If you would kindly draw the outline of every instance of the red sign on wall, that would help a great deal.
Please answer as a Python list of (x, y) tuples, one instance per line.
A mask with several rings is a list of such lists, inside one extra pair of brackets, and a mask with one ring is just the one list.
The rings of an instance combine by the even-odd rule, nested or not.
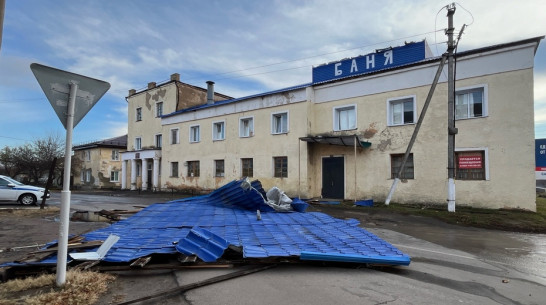
[(471, 156), (467, 155), (461, 155), (463, 156), (459, 156), (458, 161), (460, 170), (461, 169), (481, 169), (482, 167), (482, 156), (480, 155), (475, 155)]

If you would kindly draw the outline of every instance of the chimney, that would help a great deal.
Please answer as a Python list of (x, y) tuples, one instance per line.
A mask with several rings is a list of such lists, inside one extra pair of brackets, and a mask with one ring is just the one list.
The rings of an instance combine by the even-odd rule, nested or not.
[(136, 94), (136, 90), (134, 89), (130, 89), (129, 91), (129, 95), (127, 96), (131, 96), (135, 94)]
[(207, 104), (214, 104), (214, 82), (212, 81), (207, 81)]
[(172, 81), (180, 81), (180, 74), (176, 73), (172, 73), (174, 74), (171, 74), (170, 79)]
[(148, 89), (151, 89), (156, 87), (156, 82), (149, 82), (148, 85)]

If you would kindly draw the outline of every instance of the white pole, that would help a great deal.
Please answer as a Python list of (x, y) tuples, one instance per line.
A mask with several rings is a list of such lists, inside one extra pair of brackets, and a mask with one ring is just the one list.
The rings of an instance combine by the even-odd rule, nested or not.
[(456, 199), (455, 186), (455, 182), (453, 178), (449, 178), (448, 181), (448, 212), (455, 212)]
[(392, 198), (392, 196), (400, 180), (399, 178), (395, 178), (392, 185), (387, 198), (385, 202), (385, 205), (389, 205)]
[(355, 172), (354, 177), (354, 184), (355, 188), (354, 193), (354, 203), (356, 203), (357, 199), (357, 141), (359, 141), (359, 139), (357, 135), (355, 135), (354, 140), (354, 168)]
[(56, 273), (57, 274), (56, 281), (57, 286), (60, 287), (64, 286), (66, 279), (68, 235), (69, 229), (70, 195), (71, 197), (70, 186), (71, 158), (72, 144), (72, 138), (75, 103), (78, 86), (76, 82), (70, 80), (70, 94), (68, 104), (68, 108), (66, 126), (66, 138), (65, 149), (64, 168), (63, 189), (61, 193), (61, 206), (58, 245)]

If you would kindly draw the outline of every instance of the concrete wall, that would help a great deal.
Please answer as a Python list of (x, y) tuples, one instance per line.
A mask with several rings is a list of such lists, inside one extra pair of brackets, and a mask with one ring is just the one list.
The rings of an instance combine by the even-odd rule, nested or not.
[[(298, 166), (299, 162), (300, 148), (304, 149), (302, 162), (306, 163), (305, 153), (306, 145), (300, 144), (299, 137), (306, 136), (307, 116), (307, 110), (308, 104), (305, 100), (305, 89), (301, 89), (296, 92), (285, 93), (262, 98), (260, 97), (233, 105), (220, 106), (196, 112), (186, 113), (176, 117), (164, 120), (163, 133), (167, 135), (171, 128), (180, 128), (180, 144), (163, 146), (163, 155), (165, 160), (162, 164), (163, 182), (165, 186), (173, 187), (192, 187), (202, 189), (213, 189), (223, 185), (228, 182), (242, 177), (241, 158), (253, 158), (254, 173), (253, 178), (260, 180), (266, 189), (276, 185), (293, 196), (298, 194), (300, 186), (298, 176), (302, 175), (302, 181), (306, 181), (305, 173), (301, 173)], [(271, 134), (271, 117), (273, 113), (288, 111), (289, 127), (288, 133), (280, 134)], [(288, 160), (288, 178), (273, 178), (273, 157), (286, 156)], [(252, 117), (254, 122), (254, 135), (249, 137), (239, 137), (239, 119)], [(213, 141), (212, 134), (213, 123), (219, 121), (225, 122), (225, 140), (219, 141)], [(200, 161), (200, 177), (188, 177), (186, 161)], [(225, 160), (225, 177), (215, 177), (214, 168), (214, 160)], [(190, 143), (189, 137), (190, 127), (196, 125), (200, 127), (201, 139), (196, 143)], [(179, 177), (165, 177), (170, 174), (171, 162), (179, 162)], [(208, 115), (199, 114), (208, 111)]]
[[(155, 135), (162, 133), (161, 119), (156, 116), (156, 103), (163, 102), (163, 114), (167, 114), (176, 111), (177, 88), (176, 83), (172, 82), (165, 85), (136, 94), (128, 97), (129, 103), (128, 112), (128, 150), (135, 150), (135, 137), (141, 137), (142, 141), (142, 148), (148, 148), (155, 147)], [(142, 121), (136, 121), (136, 108), (142, 108)]]
[[(521, 46), (506, 52), (496, 52), (487, 56), (475, 56), (459, 59), (457, 88), (481, 85), (486, 87), (488, 113), (486, 117), (459, 120), (455, 121), (459, 132), (456, 138), (456, 150), (475, 149), (485, 150), (488, 176), (487, 180), (477, 181), (456, 180), (457, 203), (478, 207), (501, 208), (520, 208), (535, 210), (535, 197), (533, 167), (534, 158), (533, 79), (532, 61), (534, 48), (529, 46)], [(384, 201), (392, 183), (390, 164), (390, 154), (404, 153), (415, 125), (387, 126), (387, 99), (415, 95), (418, 115), (424, 103), (436, 68), (432, 66), (421, 66), (391, 73), (316, 87), (313, 94), (314, 107), (311, 133), (339, 135), (355, 133), (373, 143), (370, 149), (359, 149), (355, 163), (354, 148), (310, 144), (309, 157), (310, 196), (320, 196), (322, 179), (321, 164), (322, 157), (333, 155), (345, 156), (345, 198), (373, 198), (377, 201)], [(402, 180), (392, 200), (403, 203), (445, 203), (447, 196), (447, 84), (443, 81), (437, 87), (419, 135), (412, 151), (414, 155), (415, 179)], [(357, 110), (357, 129), (345, 132), (333, 132), (333, 107), (356, 104)]]
[[(73, 157), (78, 159), (78, 161), (74, 162), (80, 165), (75, 169), (74, 182), (74, 186), (97, 188), (110, 188), (119, 187), (121, 184), (121, 152), (125, 151), (121, 149), (111, 148), (91, 148), (86, 150), (90, 152), (90, 160), (85, 160), (83, 155), (85, 150), (76, 151)], [(91, 168), (91, 178), (89, 182), (85, 181), (82, 181), (81, 176), (82, 171), (85, 171)], [(117, 182), (111, 182), (110, 179), (111, 171), (119, 171), (118, 177), (119, 177)], [(120, 152), (118, 161), (112, 160), (112, 150), (114, 149), (118, 150)]]

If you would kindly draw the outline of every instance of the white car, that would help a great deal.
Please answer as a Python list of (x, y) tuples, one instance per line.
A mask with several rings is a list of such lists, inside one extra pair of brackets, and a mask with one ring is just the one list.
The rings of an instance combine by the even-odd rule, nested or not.
[[(45, 189), (40, 187), (31, 186), (23, 184), (11, 178), (6, 176), (0, 175), (0, 200), (17, 201), (22, 204), (25, 205), (37, 204), (37, 200), (44, 198)], [(50, 197), (49, 191), (45, 196), (48, 198)]]

